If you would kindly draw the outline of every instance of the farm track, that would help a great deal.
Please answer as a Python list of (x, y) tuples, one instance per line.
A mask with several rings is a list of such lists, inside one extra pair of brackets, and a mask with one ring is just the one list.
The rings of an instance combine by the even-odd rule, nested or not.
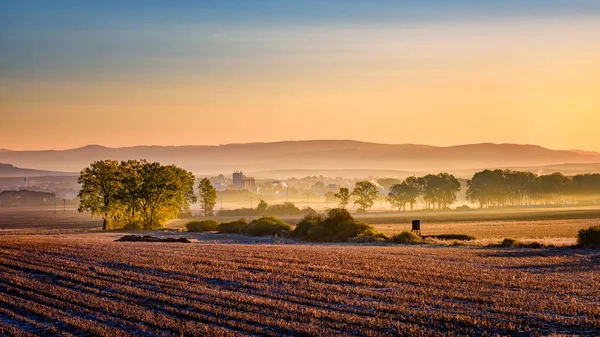
[(600, 272), (597, 252), (559, 249), (538, 252), (495, 249), (303, 245), (278, 246), (264, 245), (115, 243), (107, 240), (82, 240), (90, 236), (36, 237), (5, 236), (0, 243), (0, 334), (19, 336), (39, 335), (90, 336), (173, 336), (297, 335), (310, 336), (336, 335), (365, 336), (394, 335), (543, 335), (553, 333), (600, 335)]

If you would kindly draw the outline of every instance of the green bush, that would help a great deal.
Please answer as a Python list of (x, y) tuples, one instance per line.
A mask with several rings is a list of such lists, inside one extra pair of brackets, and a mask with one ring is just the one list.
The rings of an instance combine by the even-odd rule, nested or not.
[(372, 228), (370, 228), (359, 234), (359, 236), (366, 237), (374, 237), (382, 233), (379, 233), (375, 230)]
[(246, 235), (253, 236), (260, 236), (280, 234), (282, 232), (291, 230), (291, 226), (280, 219), (273, 217), (268, 217), (264, 216), (260, 218), (252, 221), (247, 225), (241, 228), (241, 233)]
[(348, 210), (344, 208), (334, 208), (327, 211), (327, 220), (337, 222), (349, 220), (347, 221), (354, 221), (354, 219)]
[(293, 232), (291, 233), (292, 237), (302, 238), (307, 236), (310, 229), (316, 226), (325, 221), (325, 216), (321, 214), (306, 214), (302, 220), (297, 224)]
[(231, 234), (240, 233), (242, 229), (243, 228), (248, 225), (248, 223), (246, 219), (242, 218), (235, 221), (222, 223), (217, 226), (216, 230), (220, 233), (226, 233)]
[(217, 230), (218, 225), (219, 225), (218, 221), (214, 220), (204, 220), (200, 221), (192, 221), (186, 224), (187, 231), (192, 232), (200, 232), (213, 231)]
[(372, 227), (365, 223), (352, 220), (347, 220), (338, 222), (334, 221), (326, 221), (320, 226), (321, 230), (313, 232), (309, 232), (309, 239), (312, 241), (324, 241), (343, 242), (348, 241), (348, 239), (356, 237)]
[(351, 242), (360, 243), (364, 243), (381, 242), (390, 241), (390, 238), (386, 235), (382, 233), (378, 232), (372, 228), (369, 228), (357, 236), (357, 237), (350, 239)]
[(358, 237), (372, 237), (378, 240), (379, 241), (383, 240), (383, 241), (391, 239), (386, 235), (382, 233), (378, 232), (373, 228), (369, 228), (360, 234), (359, 235)]
[(439, 234), (441, 235), (437, 235), (427, 236), (427, 238), (433, 238), (441, 240), (451, 240), (468, 241), (475, 240), (475, 237), (473, 236), (462, 234)]
[(339, 208), (328, 210), (327, 216), (316, 214), (307, 214), (298, 224), (291, 234), (292, 237), (303, 239), (315, 242), (345, 242), (362, 234), (368, 231), (374, 235), (377, 233), (372, 226), (355, 220), (346, 209)]
[(393, 242), (397, 243), (398, 244), (418, 244), (422, 243), (422, 238), (416, 234), (408, 231), (404, 231), (392, 237)]
[(592, 226), (586, 229), (581, 229), (578, 233), (578, 244), (582, 246), (591, 246), (600, 245), (600, 225)]

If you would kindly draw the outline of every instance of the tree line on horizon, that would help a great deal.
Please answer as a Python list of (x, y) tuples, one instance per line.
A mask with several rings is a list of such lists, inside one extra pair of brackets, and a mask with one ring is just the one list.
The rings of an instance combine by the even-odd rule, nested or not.
[(457, 196), (461, 189), (461, 185), (457, 178), (453, 175), (448, 173), (440, 173), (436, 175), (430, 174), (420, 177), (409, 177), (399, 183), (392, 185), (386, 199), (394, 207), (405, 210), (408, 204), (413, 211), (415, 205), (421, 200), (426, 210), (440, 210), (449, 208), (451, 204), (457, 200)]
[[(162, 227), (168, 220), (186, 214), (191, 215), (190, 205), (199, 201), (203, 215), (212, 216), (218, 194), (208, 178), (201, 179), (198, 185), (198, 194), (193, 190), (196, 180), (193, 174), (174, 165), (164, 165), (144, 160), (131, 160), (125, 161), (103, 160), (94, 162), (88, 167), (82, 170), (78, 179), (81, 189), (78, 195), (80, 212), (86, 211), (103, 218), (103, 229), (124, 227), (129, 228), (150, 229)], [(560, 173), (539, 176), (529, 172), (506, 170), (483, 170), (475, 174), (467, 183), (466, 198), (483, 208), (537, 205), (564, 205), (569, 199), (573, 204), (577, 201), (600, 201), (600, 174), (585, 174), (568, 177)], [(462, 186), (456, 177), (449, 173), (428, 174), (422, 177), (409, 177), (401, 181), (389, 178), (385, 179), (389, 189), (386, 199), (392, 206), (401, 210), (414, 209), (417, 204), (422, 204), (426, 210), (447, 210), (456, 200)], [(339, 202), (338, 208), (346, 208), (352, 200), (358, 207), (358, 212), (364, 212), (371, 208), (376, 200), (381, 197), (380, 190), (382, 186), (370, 181), (356, 181), (353, 191), (342, 187), (334, 196)], [(281, 215), (291, 209), (300, 214), (312, 213), (312, 209), (301, 210), (290, 203), (269, 206), (262, 199), (256, 209), (242, 209), (250, 213)]]
[(496, 169), (498, 170), (485, 170), (478, 172), (467, 183), (466, 198), (474, 203), (478, 203), (481, 208), (541, 205), (549, 206), (553, 205), (557, 206), (569, 203), (573, 204), (583, 202), (583, 203), (600, 200), (600, 174), (581, 174), (569, 177), (558, 172), (546, 175), (539, 175), (529, 172)]

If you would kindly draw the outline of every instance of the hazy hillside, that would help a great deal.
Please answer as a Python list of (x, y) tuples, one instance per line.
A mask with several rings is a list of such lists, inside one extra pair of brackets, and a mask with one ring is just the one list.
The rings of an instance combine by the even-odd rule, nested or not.
[(166, 164), (173, 163), (199, 174), (227, 172), (237, 169), (248, 171), (263, 171), (301, 169), (318, 170), (360, 169), (375, 170), (395, 170), (413, 172), (448, 170), (462, 170), (491, 167), (526, 167), (575, 163), (600, 163), (600, 154), (585, 152), (553, 150), (531, 145), (499, 144), (478, 144), (444, 147), (407, 144), (398, 145), (370, 143), (346, 140), (318, 140), (316, 141), (295, 141), (268, 143), (233, 144), (214, 146), (141, 146), (121, 148), (110, 148), (94, 145), (62, 151), (18, 151), (0, 152), (0, 162), (10, 163), (17, 166), (48, 170), (77, 172), (94, 160), (107, 159), (115, 159), (119, 160), (144, 158), (151, 161), (159, 161)]
[(54, 176), (73, 176), (78, 174), (76, 173), (58, 172), (52, 171), (48, 171), (29, 169), (22, 168), (16, 167), (10, 164), (4, 164), (0, 163), (0, 177), (5, 178), (18, 178), (31, 177)]

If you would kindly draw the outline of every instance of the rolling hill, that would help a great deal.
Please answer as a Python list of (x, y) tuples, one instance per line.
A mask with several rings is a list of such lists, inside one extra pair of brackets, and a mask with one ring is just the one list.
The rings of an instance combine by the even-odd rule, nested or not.
[(54, 171), (49, 171), (30, 169), (16, 167), (10, 164), (4, 164), (0, 163), (0, 178), (15, 178), (34, 177), (57, 176), (75, 176), (79, 173), (58, 172)]
[(115, 148), (91, 145), (80, 148), (58, 151), (54, 150), (42, 151), (14, 151), (0, 152), (0, 162), (43, 170), (78, 172), (92, 161), (104, 159), (113, 159), (120, 160), (145, 158), (150, 161), (159, 161), (165, 164), (176, 164), (197, 174), (227, 173), (238, 168), (248, 172), (280, 170), (336, 170), (345, 169), (368, 170), (395, 170), (408, 172), (447, 171), (470, 170), (474, 168), (493, 168), (534, 167), (572, 163), (583, 165), (600, 162), (600, 154), (573, 150), (554, 150), (535, 145), (495, 144), (488, 143), (441, 147), (411, 144), (383, 144), (344, 140), (314, 140), (312, 141), (289, 141), (269, 143), (252, 143), (211, 146), (142, 146)]

